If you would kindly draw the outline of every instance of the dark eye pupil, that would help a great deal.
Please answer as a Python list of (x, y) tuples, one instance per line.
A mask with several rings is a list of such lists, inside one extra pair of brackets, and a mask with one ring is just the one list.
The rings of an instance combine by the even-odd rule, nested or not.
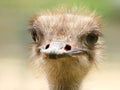
[(91, 33), (87, 35), (86, 39), (88, 44), (95, 44), (97, 42), (98, 38), (98, 36), (96, 34), (92, 33)]

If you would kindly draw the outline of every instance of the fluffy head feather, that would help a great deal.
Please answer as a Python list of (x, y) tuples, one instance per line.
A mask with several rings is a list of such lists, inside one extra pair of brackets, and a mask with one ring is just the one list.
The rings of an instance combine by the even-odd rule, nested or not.
[[(101, 35), (102, 23), (101, 25), (100, 17), (95, 14), (94, 12), (92, 13), (86, 10), (80, 10), (75, 8), (71, 9), (61, 8), (62, 9), (48, 10), (46, 11), (34, 16), (30, 21), (30, 30), (33, 40), (35, 41), (32, 48), (32, 53), (31, 57), (32, 59), (32, 63), (37, 70), (43, 69), (45, 72), (47, 76), (49, 82), (54, 86), (55, 83), (60, 85), (73, 86), (80, 84), (80, 83), (83, 78), (88, 72), (89, 70), (96, 61), (100, 59), (101, 53), (102, 45), (99, 39)], [(72, 54), (69, 54), (69, 56), (64, 57), (64, 55), (58, 56), (57, 57), (55, 61), (50, 58), (45, 54), (43, 54), (41, 49), (47, 49), (52, 45), (56, 44), (58, 41), (63, 43), (66, 45), (68, 45), (67, 48), (63, 48), (66, 50), (64, 50), (68, 55), (68, 51), (72, 53)], [(79, 49), (85, 52), (80, 53), (76, 52), (79, 55), (73, 55), (72, 49), (74, 51)], [(50, 45), (51, 42), (56, 42), (51, 44)], [(47, 52), (49, 51), (45, 50), (43, 51)], [(59, 44), (55, 47), (60, 46)], [(66, 89), (64, 90), (68, 90), (70, 89)], [(55, 87), (58, 88), (60, 87)], [(55, 89), (58, 90), (60, 89)]]

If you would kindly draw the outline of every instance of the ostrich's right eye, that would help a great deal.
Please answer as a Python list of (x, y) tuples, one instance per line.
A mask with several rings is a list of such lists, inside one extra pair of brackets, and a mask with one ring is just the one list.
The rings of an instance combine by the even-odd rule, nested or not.
[(38, 39), (38, 38), (36, 30), (33, 28), (31, 29), (30, 30), (32, 38), (36, 43)]
[(32, 37), (35, 42), (37, 41), (37, 35), (36, 31), (33, 31), (32, 33)]

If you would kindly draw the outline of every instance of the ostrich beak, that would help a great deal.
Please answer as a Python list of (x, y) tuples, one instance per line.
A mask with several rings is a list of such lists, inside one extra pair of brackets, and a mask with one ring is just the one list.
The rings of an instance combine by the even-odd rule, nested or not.
[(66, 42), (60, 41), (58, 42), (50, 42), (52, 43), (45, 45), (47, 46), (40, 46), (39, 48), (41, 53), (44, 54), (48, 55), (50, 57), (48, 58), (54, 59), (68, 56), (70, 57), (72, 55), (76, 55), (80, 54), (84, 52), (85, 51), (79, 48), (72, 48), (72, 46), (68, 44), (64, 43)]

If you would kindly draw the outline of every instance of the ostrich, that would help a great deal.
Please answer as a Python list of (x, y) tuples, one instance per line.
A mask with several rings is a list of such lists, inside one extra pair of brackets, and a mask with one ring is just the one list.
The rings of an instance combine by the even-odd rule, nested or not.
[(92, 66), (96, 64), (96, 62), (100, 60), (102, 48), (103, 46), (100, 40), (100, 38), (102, 34), (101, 30), (102, 28), (102, 24), (99, 16), (97, 16), (94, 12), (90, 12), (86, 10), (82, 10), (71, 8), (73, 9), (59, 8), (61, 9), (50, 10), (46, 10), (46, 11), (36, 15), (31, 18), (29, 23), (30, 25), (29, 31), (30, 31), (33, 41), (34, 41), (32, 45), (32, 52), (31, 56), (32, 64), (38, 71), (43, 70), (48, 81), (49, 86), (49, 90), (77, 90), (81, 89), (81, 84), (84, 78), (90, 70)]

